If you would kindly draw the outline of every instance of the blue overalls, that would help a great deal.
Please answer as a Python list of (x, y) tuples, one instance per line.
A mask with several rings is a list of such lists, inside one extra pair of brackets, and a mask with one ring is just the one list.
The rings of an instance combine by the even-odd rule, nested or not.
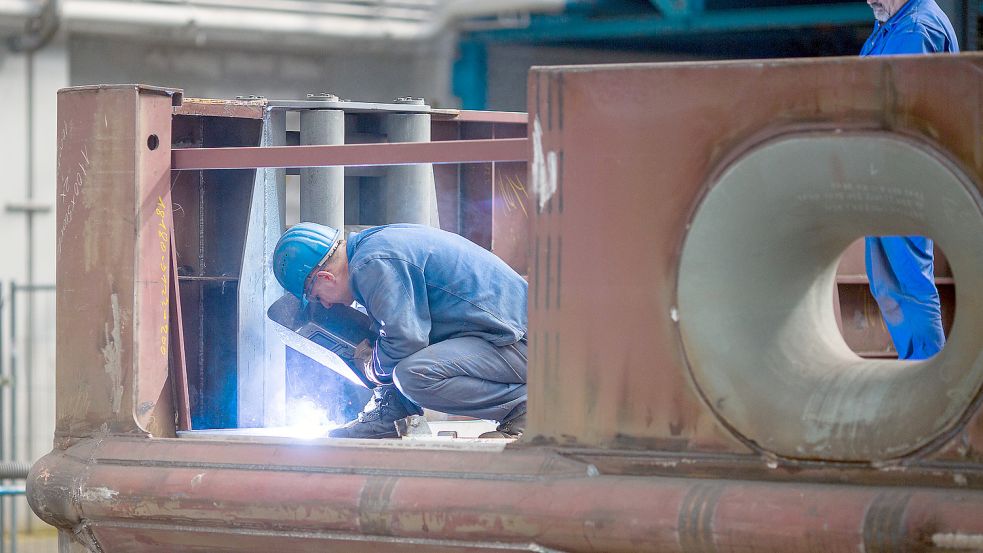
[[(505, 422), (526, 413), (527, 328), (527, 282), (497, 256), (458, 235), (422, 225), (396, 224), (372, 228), (350, 236), (347, 245), (350, 281), (355, 300), (365, 307), (379, 336), (374, 352), (372, 369), (376, 382), (395, 383), (405, 397), (417, 405), (443, 412)], [(417, 410), (412, 405), (406, 405), (410, 413)]]
[[(872, 293), (877, 302), (900, 359), (925, 359), (939, 352), (944, 345), (945, 339), (942, 326), (939, 294), (934, 282), (934, 263), (933, 240), (918, 236), (892, 236), (884, 237), (868, 236), (866, 240), (866, 269)], [(949, 20), (933, 0), (910, 0), (884, 24), (877, 22), (873, 31), (861, 50), (861, 56), (870, 56), (951, 52), (958, 52), (958, 43)]]

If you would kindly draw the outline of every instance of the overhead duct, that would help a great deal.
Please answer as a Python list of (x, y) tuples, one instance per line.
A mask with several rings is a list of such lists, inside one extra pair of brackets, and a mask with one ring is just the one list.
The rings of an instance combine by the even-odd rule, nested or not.
[[(325, 2), (294, 0), (231, 2), (224, 0), (204, 0), (175, 3), (111, 0), (66, 0), (60, 3), (60, 27), (75, 33), (115, 36), (132, 36), (211, 43), (235, 43), (292, 45), (359, 40), (368, 41), (421, 42), (433, 39), (461, 19), (494, 15), (503, 13), (557, 11), (566, 5), (565, 0), (514, 0), (492, 1), (457, 0), (386, 0), (370, 3), (356, 0)], [(27, 0), (0, 0), (0, 30), (21, 30), (26, 22), (41, 13), (42, 4)]]

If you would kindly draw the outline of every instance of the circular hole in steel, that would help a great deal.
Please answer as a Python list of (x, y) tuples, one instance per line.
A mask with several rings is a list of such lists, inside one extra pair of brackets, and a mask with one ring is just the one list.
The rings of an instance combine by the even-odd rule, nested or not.
[[(786, 458), (857, 462), (899, 458), (936, 443), (964, 418), (983, 382), (983, 258), (983, 204), (974, 182), (933, 146), (889, 133), (873, 132), (832, 134), (822, 132), (784, 136), (751, 149), (727, 167), (712, 182), (692, 220), (683, 247), (678, 273), (677, 306), (679, 331), (691, 375), (707, 404), (723, 422), (747, 443)], [(946, 347), (935, 356), (919, 361), (863, 358), (850, 349), (838, 329), (831, 300), (839, 258), (849, 245), (862, 236), (908, 236), (930, 236), (945, 250), (954, 282), (958, 278), (955, 318)]]
[(159, 146), (159, 137), (155, 134), (150, 134), (147, 140), (147, 145), (150, 151), (156, 150)]

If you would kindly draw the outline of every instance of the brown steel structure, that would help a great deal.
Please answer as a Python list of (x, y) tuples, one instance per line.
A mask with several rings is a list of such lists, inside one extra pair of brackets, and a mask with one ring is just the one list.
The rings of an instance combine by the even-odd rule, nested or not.
[[(60, 94), (59, 119), (58, 423), (54, 450), (32, 468), (28, 496), (37, 514), (60, 529), (64, 551), (428, 551), (957, 551), (983, 548), (983, 412), (980, 408), (983, 270), (968, 252), (979, 251), (983, 233), (958, 234), (981, 223), (983, 55), (941, 57), (712, 63), (533, 69), (529, 87), (530, 195), (520, 211), (529, 215), (530, 341), (529, 429), (518, 444), (410, 443), (174, 438), (165, 338), (168, 240), (156, 231), (170, 224), (167, 201), (172, 91), (139, 87), (69, 89)], [(744, 313), (730, 295), (698, 287), (727, 271), (702, 254), (718, 242), (739, 241), (741, 232), (722, 232), (735, 220), (754, 232), (788, 230), (773, 246), (806, 255), (784, 268), (761, 250), (764, 271), (726, 273), (739, 292), (762, 293), (756, 282), (772, 286), (781, 301), (791, 278), (832, 294), (836, 255), (867, 230), (928, 230), (941, 242), (957, 282), (957, 309), (948, 348), (933, 360), (915, 364), (848, 357), (841, 339), (814, 349), (801, 332), (760, 362), (766, 369), (787, 353), (817, 352), (774, 377), (751, 383), (771, 398), (815, 396), (834, 404), (813, 435), (785, 435), (802, 422), (767, 401), (749, 401), (744, 383), (720, 397), (713, 387), (723, 370), (691, 322), (710, 312), (726, 322), (717, 338), (739, 359), (776, 342), (743, 340), (761, 326), (741, 319), (796, 308), (788, 302)], [(837, 200), (822, 187), (876, 184), (877, 172), (855, 173), (854, 154), (891, 151), (924, 155), (924, 165), (949, 176), (937, 193), (948, 217), (921, 217), (880, 187), (861, 199), (865, 215), (845, 218), (823, 207)], [(920, 394), (917, 386), (878, 404), (899, 418), (864, 427), (878, 410), (841, 402), (853, 393), (833, 382), (803, 391), (788, 383), (809, 376), (809, 367), (844, 369), (862, 391), (891, 390), (900, 374), (927, 389), (942, 380), (961, 383), (945, 398)], [(762, 212), (770, 197), (725, 196), (730, 190), (759, 186), (785, 170), (773, 152), (836, 162), (804, 166), (774, 197), (794, 193), (776, 212)], [(835, 324), (828, 295), (804, 311), (824, 341)], [(933, 433), (914, 436), (893, 400), (940, 421)], [(434, 132), (435, 138), (495, 138), (515, 132), (489, 127)], [(885, 205), (907, 210), (904, 222), (883, 229)], [(490, 172), (525, 184), (519, 169), (506, 165)], [(842, 233), (810, 222), (827, 218), (845, 221)], [(459, 201), (490, 194), (465, 184)], [(509, 237), (493, 225), (473, 236)], [(776, 408), (765, 423), (746, 414)], [(701, 261), (717, 271), (686, 271)], [(827, 363), (833, 352), (845, 359), (842, 367)], [(924, 199), (925, 212), (934, 213), (934, 198)], [(459, 231), (470, 224), (463, 205)], [(918, 190), (906, 181), (904, 199)], [(920, 166), (897, 160), (909, 173)], [(933, 367), (940, 378), (922, 376)]]
[(172, 169), (179, 170), (277, 168), (310, 167), (340, 165), (353, 166), (390, 165), (421, 163), (450, 164), (501, 161), (526, 161), (528, 145), (525, 138), (477, 140), (416, 143), (353, 144), (325, 146), (243, 147), (201, 149), (197, 148), (176, 149), (172, 151)]

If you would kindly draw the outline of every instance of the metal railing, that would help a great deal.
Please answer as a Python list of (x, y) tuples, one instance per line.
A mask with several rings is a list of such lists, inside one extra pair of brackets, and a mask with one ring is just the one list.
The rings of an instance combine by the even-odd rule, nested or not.
[[(34, 431), (32, 424), (34, 379), (36, 370), (33, 353), (35, 344), (34, 326), (35, 322), (34, 294), (54, 292), (54, 285), (20, 285), (11, 281), (7, 294), (0, 282), (0, 553), (18, 553), (18, 523), (25, 493), (25, 482), (32, 463), (17, 460), (31, 454), (27, 446)], [(27, 329), (23, 336), (18, 334), (18, 320), (25, 314), (18, 310), (18, 297), (22, 294), (27, 294)], [(26, 400), (25, 411), (27, 415), (26, 420), (19, 419), (21, 408), (17, 403), (22, 399)], [(22, 338), (25, 342), (23, 361), (16, 346)], [(28, 529), (32, 527), (32, 517), (28, 516)], [(4, 319), (10, 322), (8, 328), (3, 328)]]

